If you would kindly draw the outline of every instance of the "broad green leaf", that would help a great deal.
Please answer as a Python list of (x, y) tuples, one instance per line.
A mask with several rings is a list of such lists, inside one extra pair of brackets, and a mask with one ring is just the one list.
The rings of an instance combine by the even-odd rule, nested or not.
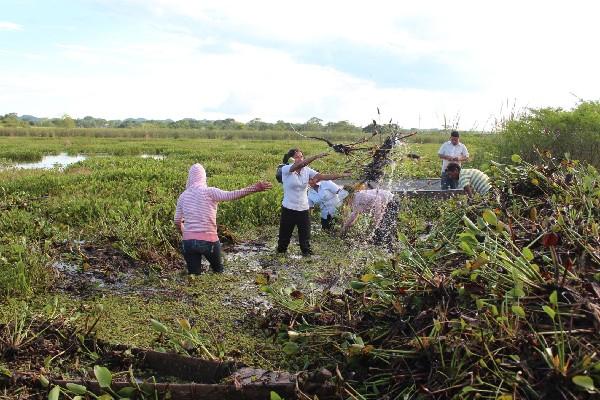
[(511, 159), (515, 164), (519, 164), (523, 161), (522, 160), (521, 156), (517, 154), (513, 154), (511, 157)]
[(163, 333), (167, 333), (168, 331), (167, 327), (165, 325), (158, 321), (154, 319), (150, 319), (151, 324), (153, 329), (158, 332)]
[(50, 382), (49, 381), (44, 375), (40, 375), (39, 377), (39, 381), (42, 386), (44, 387), (48, 387)]
[(475, 253), (466, 241), (460, 241), (459, 246), (466, 254), (471, 256), (475, 255)]
[(573, 383), (584, 388), (588, 391), (595, 391), (595, 388), (593, 380), (591, 377), (583, 375), (577, 375), (572, 378)]
[(514, 304), (511, 308), (514, 314), (518, 315), (520, 317), (525, 318), (525, 313), (524, 309), (521, 306), (515, 305)]
[(297, 353), (299, 350), (299, 345), (293, 342), (288, 342), (284, 344), (283, 349), (282, 349), (285, 354), (290, 356)]
[(556, 306), (557, 306), (557, 290), (553, 291), (549, 297), (550, 303)]
[(137, 390), (133, 387), (123, 387), (116, 393), (121, 397), (132, 397), (132, 396), (136, 391)]
[(85, 386), (73, 383), (67, 383), (66, 386), (68, 390), (76, 394), (81, 395), (85, 394), (87, 392), (87, 388)]
[(114, 400), (114, 399), (110, 394), (104, 393), (106, 394), (103, 394), (96, 399), (98, 400)]
[(361, 281), (364, 282), (369, 282), (373, 281), (376, 277), (376, 275), (371, 273), (367, 274), (365, 274), (361, 277)]
[(490, 225), (494, 226), (498, 225), (498, 220), (496, 215), (492, 210), (486, 209), (483, 213), (483, 219)]
[(357, 281), (351, 281), (350, 283), (350, 287), (355, 290), (361, 290), (365, 288), (366, 284), (365, 282)]
[(260, 289), (263, 292), (269, 294), (273, 294), (275, 293), (271, 286), (264, 285), (266, 286), (261, 286)]
[(524, 247), (522, 251), (523, 257), (528, 261), (529, 261), (533, 260), (534, 256), (532, 251), (527, 247)]
[(556, 312), (550, 307), (545, 305), (541, 307), (551, 319), (554, 320)]
[(525, 296), (525, 293), (522, 288), (518, 287), (516, 287), (509, 291), (509, 292), (511, 296), (519, 298)]
[(111, 386), (112, 380), (112, 375), (110, 371), (105, 367), (97, 365), (95, 365), (94, 368), (94, 373), (97, 380), (101, 388), (108, 388)]
[(48, 395), (48, 400), (58, 400), (59, 398), (60, 392), (61, 390), (59, 386), (57, 385), (50, 390), (50, 391)]
[(283, 398), (276, 393), (277, 392), (271, 391), (270, 394), (270, 400), (283, 400)]

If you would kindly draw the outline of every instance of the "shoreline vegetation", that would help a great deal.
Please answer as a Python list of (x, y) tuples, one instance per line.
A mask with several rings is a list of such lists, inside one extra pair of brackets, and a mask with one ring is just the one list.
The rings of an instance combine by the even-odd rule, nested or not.
[[(264, 179), (275, 183), (275, 169), (285, 151), (299, 144), (310, 156), (328, 149), (322, 141), (307, 139), (292, 131), (220, 132), (209, 138), (191, 130), (144, 131), (136, 129), (0, 128), (0, 165), (37, 160), (48, 154), (84, 154), (90, 157), (63, 169), (33, 170), (0, 169), (0, 385), (6, 398), (25, 396), (48, 398), (48, 390), (73, 397), (87, 388), (42, 386), (57, 379), (99, 379), (112, 373), (113, 382), (130, 382), (133, 375), (147, 378), (147, 373), (114, 358), (114, 351), (102, 344), (133, 346), (210, 359), (235, 360), (257, 368), (306, 374), (334, 384), (341, 399), (397, 399), (592, 399), (600, 386), (600, 175), (594, 150), (600, 141), (600, 115), (598, 103), (584, 103), (574, 111), (542, 111), (509, 124), (499, 134), (460, 134), (472, 156), (468, 166), (485, 170), (495, 187), (488, 198), (458, 196), (446, 201), (417, 198), (400, 198), (398, 247), (392, 254), (368, 245), (367, 221), (360, 221), (346, 239), (320, 232), (318, 214), (313, 215), (315, 258), (302, 259), (296, 245), (287, 257), (274, 254), (282, 187), (218, 207), (219, 234), (225, 245), (225, 275), (206, 274), (188, 279), (172, 220), (177, 195), (183, 189), (189, 165), (201, 161), (207, 171), (209, 185), (230, 189)], [(448, 133), (418, 133), (396, 151), (384, 179), (439, 176), (438, 150)], [(329, 171), (360, 170), (364, 157), (349, 158), (334, 153), (314, 163), (316, 169)], [(342, 142), (366, 135), (361, 132), (313, 133)], [(140, 154), (163, 155), (163, 159), (141, 158)], [(404, 156), (410, 152), (420, 155), (419, 161)], [(174, 379), (155, 374), (157, 382)]]

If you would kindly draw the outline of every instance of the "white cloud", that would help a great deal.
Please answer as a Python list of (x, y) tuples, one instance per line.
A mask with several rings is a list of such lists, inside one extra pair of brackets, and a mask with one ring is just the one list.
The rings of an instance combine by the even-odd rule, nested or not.
[(4, 21), (0, 21), (0, 31), (4, 30), (7, 31), (19, 31), (23, 30), (23, 29), (22, 25), (16, 23)]
[[(129, 0), (135, 9), (148, 11), (153, 19), (141, 11), (136, 18), (148, 18), (147, 28), (153, 35), (123, 36), (117, 43), (105, 41), (60, 43), (37, 72), (2, 71), (0, 75), (0, 109), (57, 116), (67, 112), (75, 116), (94, 115), (110, 118), (140, 117), (153, 118), (234, 118), (245, 121), (257, 117), (270, 121), (283, 120), (303, 121), (315, 116), (327, 121), (348, 120), (357, 124), (367, 124), (376, 114), (376, 106), (383, 111), (382, 121), (393, 119), (405, 127), (440, 127), (445, 119), (455, 120), (460, 116), (460, 128), (490, 128), (495, 117), (508, 110), (525, 106), (571, 106), (576, 102), (571, 92), (585, 99), (598, 98), (600, 80), (595, 78), (600, 65), (600, 53), (594, 51), (594, 39), (600, 36), (600, 26), (595, 21), (599, 6), (592, 2), (519, 1), (509, 0), (503, 2), (441, 1), (402, 2), (307, 1), (293, 3), (270, 0), (257, 2), (213, 0)], [(383, 84), (371, 73), (367, 79), (322, 64), (316, 59), (309, 63), (296, 56), (295, 48), (332, 45), (338, 43), (382, 51), (403, 60), (428, 60), (457, 71), (458, 76), (473, 83), (472, 88), (454, 91), (415, 89)], [(195, 26), (205, 27), (209, 34), (196, 32)], [(516, 99), (516, 105), (502, 106), (508, 99)], [(63, 68), (49, 69), (52, 60)], [(125, 9), (120, 1), (113, 12)], [(112, 0), (101, 0), (105, 4), (117, 4)]]
[[(187, 44), (179, 42), (180, 46), (169, 43), (156, 43), (148, 47), (136, 46), (106, 50), (61, 45), (69, 51), (79, 51), (104, 61), (100, 67), (88, 73), (83, 70), (77, 74), (57, 73), (50, 75), (43, 73), (0, 77), (0, 85), (5, 93), (11, 93), (10, 104), (21, 113), (55, 116), (67, 113), (80, 118), (88, 114), (108, 118), (144, 117), (149, 118), (222, 118), (231, 117), (244, 121), (257, 117), (273, 122), (279, 119), (302, 122), (315, 115), (327, 121), (349, 120), (356, 124), (365, 125), (376, 116), (376, 107), (380, 107), (384, 121), (392, 118), (405, 127), (417, 127), (420, 118), (422, 127), (441, 126), (444, 114), (449, 117), (457, 112), (456, 106), (463, 106), (474, 100), (468, 95), (458, 96), (434, 91), (378, 88), (374, 82), (354, 77), (331, 68), (298, 63), (286, 53), (242, 44), (231, 43), (231, 53), (205, 54), (187, 51)], [(122, 72), (108, 71), (107, 65), (117, 65), (122, 68)], [(78, 60), (86, 67), (88, 60), (84, 57)], [(468, 110), (469, 117), (478, 115), (474, 110)], [(0, 97), (0, 104), (10, 99)], [(69, 62), (77, 62), (78, 58), (70, 58)], [(124, 59), (126, 53), (130, 58)]]

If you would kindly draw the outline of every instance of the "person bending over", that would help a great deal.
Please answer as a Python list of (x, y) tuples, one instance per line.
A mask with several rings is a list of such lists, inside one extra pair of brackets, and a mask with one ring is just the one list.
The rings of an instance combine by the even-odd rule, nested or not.
[(377, 245), (384, 244), (390, 247), (396, 236), (397, 224), (398, 203), (394, 200), (394, 196), (391, 191), (382, 189), (357, 190), (352, 199), (351, 208), (351, 212), (348, 218), (343, 225), (341, 233), (345, 235), (350, 228), (356, 221), (359, 215), (366, 213), (372, 214), (373, 238), (373, 244)]
[(458, 180), (457, 189), (463, 189), (471, 198), (475, 192), (482, 195), (486, 194), (491, 188), (488, 175), (477, 169), (461, 169), (460, 165), (451, 162), (446, 169), (446, 174), (452, 179)]
[(213, 271), (217, 273), (223, 272), (223, 266), (221, 254), (221, 245), (217, 233), (216, 215), (219, 202), (235, 200), (254, 193), (270, 189), (273, 185), (268, 182), (259, 182), (242, 189), (231, 191), (226, 191), (213, 187), (207, 187), (206, 173), (204, 167), (196, 162), (189, 170), (186, 189), (178, 198), (174, 219), (174, 223), (183, 236), (182, 251), (187, 265), (188, 273), (194, 275), (202, 273), (201, 262), (203, 256), (207, 259)]
[(321, 225), (323, 230), (330, 231), (333, 229), (333, 220), (339, 207), (344, 199), (348, 194), (348, 192), (330, 180), (318, 181), (314, 179), (310, 179), (309, 182), (310, 187), (308, 191), (309, 207), (319, 206), (321, 217)]
[(301, 149), (290, 149), (284, 156), (282, 162), (287, 163), (291, 157), (294, 161), (293, 164), (288, 164), (282, 167), (283, 198), (281, 212), (277, 250), (278, 253), (286, 253), (288, 248), (294, 228), (298, 227), (298, 233), (300, 246), (303, 256), (309, 256), (313, 254), (310, 244), (310, 226), (309, 205), (307, 193), (309, 182), (311, 178), (317, 181), (326, 180), (334, 180), (343, 177), (351, 176), (349, 173), (337, 174), (322, 174), (307, 166), (312, 162), (320, 158), (324, 157), (329, 153), (322, 153), (305, 159)]

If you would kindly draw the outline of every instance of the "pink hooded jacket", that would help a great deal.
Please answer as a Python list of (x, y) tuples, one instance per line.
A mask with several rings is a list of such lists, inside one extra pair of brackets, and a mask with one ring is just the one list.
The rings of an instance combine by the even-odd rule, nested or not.
[(257, 191), (256, 184), (243, 189), (232, 191), (224, 191), (220, 189), (206, 186), (206, 172), (202, 165), (197, 163), (191, 166), (189, 172), (185, 191), (178, 198), (174, 219), (174, 223), (178, 225), (182, 223), (183, 240), (188, 240), (192, 239), (209, 241), (213, 242), (218, 241), (216, 217), (219, 202), (226, 201), (235, 200)]
[(343, 230), (346, 230), (353, 225), (359, 214), (370, 212), (373, 217), (373, 222), (375, 227), (379, 224), (384, 213), (387, 205), (394, 197), (393, 193), (387, 190), (379, 189), (371, 189), (367, 190), (357, 191), (354, 195), (351, 208), (352, 212), (343, 226)]

